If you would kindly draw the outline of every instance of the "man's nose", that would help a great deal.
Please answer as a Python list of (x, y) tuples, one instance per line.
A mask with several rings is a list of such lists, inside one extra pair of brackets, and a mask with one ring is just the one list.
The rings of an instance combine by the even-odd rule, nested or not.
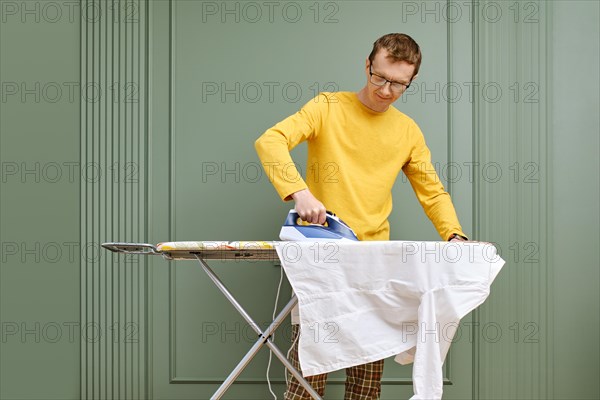
[(392, 95), (391, 84), (390, 82), (386, 82), (380, 89), (383, 95), (389, 96)]

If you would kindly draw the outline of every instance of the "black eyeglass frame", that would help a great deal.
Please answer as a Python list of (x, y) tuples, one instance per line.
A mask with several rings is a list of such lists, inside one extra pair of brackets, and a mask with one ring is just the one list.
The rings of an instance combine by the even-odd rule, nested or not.
[[(401, 85), (401, 88), (396, 92), (403, 92), (407, 90), (410, 86), (412, 82), (412, 78), (411, 81), (407, 84), (405, 84), (400, 82), (388, 80), (388, 79), (382, 76), (372, 72), (372, 65), (370, 64), (369, 66), (370, 82), (375, 85), (381, 87), (385, 86), (389, 81), (391, 89), (394, 90), (394, 84)], [(382, 84), (379, 84), (372, 81), (372, 77), (374, 75), (378, 77), (386, 81)]]

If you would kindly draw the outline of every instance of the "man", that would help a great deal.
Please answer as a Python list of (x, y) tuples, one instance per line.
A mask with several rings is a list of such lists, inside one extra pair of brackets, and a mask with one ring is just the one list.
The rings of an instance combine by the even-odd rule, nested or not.
[[(449, 195), (444, 189), (431, 163), (431, 156), (419, 127), (415, 122), (392, 105), (404, 92), (417, 76), (421, 61), (420, 47), (406, 34), (392, 33), (379, 38), (374, 44), (365, 66), (366, 84), (358, 93), (348, 92), (322, 93), (306, 104), (300, 111), (280, 122), (263, 134), (256, 142), (256, 149), (269, 178), (283, 201), (294, 200), (296, 212), (307, 222), (323, 224), (325, 220), (325, 210), (332, 210), (354, 230), (360, 240), (389, 240), (389, 215), (392, 209), (391, 189), (401, 169), (406, 174), (421, 205), (443, 239), (453, 241), (466, 240)], [(350, 368), (346, 372), (345, 399), (379, 399), (383, 360), (375, 362)], [(302, 179), (294, 166), (289, 151), (304, 140), (308, 142), (308, 154), (306, 180)], [(306, 399), (310, 397), (296, 379), (290, 376), (285, 398), (289, 400)], [(323, 396), (326, 380), (326, 374), (306, 378), (314, 388)], [(290, 357), (294, 366), (298, 368), (298, 327), (294, 324), (292, 349)]]

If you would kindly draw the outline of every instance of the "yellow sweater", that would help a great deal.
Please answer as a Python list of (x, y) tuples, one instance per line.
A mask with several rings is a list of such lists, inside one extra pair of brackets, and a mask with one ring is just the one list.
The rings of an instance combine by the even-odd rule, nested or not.
[[(308, 188), (316, 198), (354, 229), (360, 240), (389, 240), (389, 225), (388, 218), (392, 209), (392, 187), (401, 169), (407, 176), (422, 206), (443, 240), (447, 240), (454, 232), (464, 236), (452, 203), (431, 163), (431, 156), (421, 131), (415, 122), (392, 106), (384, 112), (376, 112), (361, 104), (356, 93), (348, 92), (322, 93), (310, 101), (299, 111), (267, 130), (255, 143), (256, 151), (268, 176), (283, 201), (289, 201), (292, 193)], [(289, 151), (303, 141), (308, 142), (308, 158), (304, 181), (291, 158)]]

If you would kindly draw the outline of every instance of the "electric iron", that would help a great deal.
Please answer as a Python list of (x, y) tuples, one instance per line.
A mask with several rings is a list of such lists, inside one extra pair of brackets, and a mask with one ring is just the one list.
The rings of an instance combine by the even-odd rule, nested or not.
[(326, 210), (326, 226), (318, 224), (313, 224), (303, 225), (298, 223), (299, 215), (294, 208), (289, 212), (280, 232), (280, 239), (288, 241), (325, 240), (344, 240), (359, 241), (353, 230), (332, 212)]

